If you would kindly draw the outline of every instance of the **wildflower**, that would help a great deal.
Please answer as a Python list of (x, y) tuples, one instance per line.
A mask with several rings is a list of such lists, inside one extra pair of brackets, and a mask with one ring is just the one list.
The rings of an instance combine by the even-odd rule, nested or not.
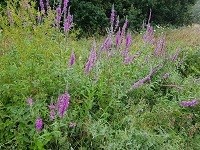
[(86, 61), (85, 69), (85, 73), (89, 73), (94, 65), (97, 59), (97, 56), (96, 51), (93, 47), (93, 49), (90, 53), (90, 55), (87, 62)]
[(61, 95), (58, 97), (57, 105), (57, 109), (59, 117), (62, 118), (64, 116), (65, 112), (67, 109), (69, 105), (70, 95), (67, 93), (65, 93)]
[(38, 117), (40, 118), (37, 118), (35, 123), (35, 127), (37, 131), (41, 131), (43, 127), (43, 122), (42, 118)]
[(176, 61), (179, 55), (180, 51), (178, 48), (175, 53), (171, 58), (172, 61)]
[(67, 32), (72, 28), (73, 24), (73, 15), (69, 14), (71, 13), (69, 11), (68, 14), (64, 21), (64, 32)]
[(119, 16), (117, 16), (117, 18), (115, 26), (115, 32), (119, 26)]
[(72, 51), (69, 62), (69, 66), (71, 67), (75, 62), (75, 56), (74, 51)]
[(43, 0), (40, 0), (39, 4), (40, 2), (40, 7), (43, 12), (44, 10), (44, 5)]
[(147, 76), (142, 79), (141, 79), (138, 81), (134, 83), (132, 87), (135, 89), (140, 87), (141, 86), (145, 83), (151, 80), (151, 79), (150, 75), (147, 75)]
[(32, 98), (28, 98), (27, 101), (27, 103), (31, 108), (33, 104), (33, 99)]
[(122, 28), (121, 35), (122, 40), (125, 35), (125, 32), (128, 25), (128, 20), (127, 17)]
[(49, 106), (50, 114), (50, 120), (54, 120), (55, 118), (56, 113), (55, 112), (56, 107), (55, 106), (52, 102)]
[(193, 107), (197, 105), (198, 104), (200, 103), (195, 99), (188, 101), (184, 101), (180, 102), (180, 105), (183, 107)]
[(121, 43), (121, 34), (120, 27), (116, 34), (115, 40), (116, 44), (116, 47), (119, 47)]
[(56, 7), (56, 24), (58, 28), (60, 26), (61, 16), (61, 8), (60, 5), (57, 9)]
[(46, 0), (46, 5), (48, 9), (50, 7), (49, 0)]
[(63, 5), (63, 12), (62, 13), (66, 12), (69, 0), (64, 0)]
[(110, 36), (108, 36), (105, 40), (101, 48), (101, 50), (109, 50), (111, 48), (112, 44), (112, 40)]
[(124, 59), (124, 64), (130, 64), (133, 60), (135, 57), (136, 56), (126, 56)]
[(153, 27), (149, 24), (147, 24), (147, 28), (145, 33), (143, 37), (143, 39), (145, 43), (153, 44), (155, 40), (154, 36), (154, 32)]
[(113, 3), (112, 7), (110, 19), (111, 26), (113, 26), (115, 18), (115, 14), (114, 5)]
[(165, 55), (165, 43), (166, 45), (165, 41), (165, 37), (160, 37), (162, 38), (159, 38), (156, 44), (156, 46), (154, 50), (154, 55), (157, 56), (161, 56)]
[(131, 46), (132, 40), (131, 34), (129, 32), (126, 37), (126, 46), (127, 48)]

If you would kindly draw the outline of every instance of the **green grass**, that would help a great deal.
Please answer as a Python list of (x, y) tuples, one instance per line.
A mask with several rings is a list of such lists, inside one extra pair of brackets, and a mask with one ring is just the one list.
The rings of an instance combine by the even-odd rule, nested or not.
[[(53, 13), (44, 19), (42, 25), (30, 20), (27, 11), (19, 8), (20, 14), (15, 14), (14, 19), (18, 21), (15, 25), (11, 26), (7, 23), (6, 16), (1, 16), (0, 51), (0, 149), (78, 149), (82, 150), (87, 149), (102, 149), (109, 150), (134, 149), (177, 150), (200, 149), (199, 139), (200, 121), (199, 105), (194, 107), (184, 108), (179, 105), (180, 101), (195, 99), (200, 100), (199, 59), (198, 55), (200, 50), (199, 46), (195, 40), (199, 36), (193, 35), (193, 42), (185, 42), (186, 38), (185, 35), (190, 34), (190, 28), (179, 30), (177, 34), (172, 31), (163, 31), (167, 36), (167, 44), (165, 49), (166, 53), (165, 57), (157, 57), (153, 55), (155, 46), (143, 42), (141, 35), (133, 35), (133, 42), (130, 48), (130, 53), (133, 54), (140, 52), (139, 56), (135, 58), (131, 64), (124, 64), (121, 53), (125, 47), (124, 43), (118, 50), (113, 44), (111, 49), (114, 55), (108, 56), (108, 52), (100, 52), (100, 48), (102, 44), (102, 39), (98, 39), (93, 38), (87, 39), (75, 39), (76, 31), (72, 31), (67, 36), (57, 29), (51, 26)], [(48, 105), (52, 102), (56, 102), (59, 95), (63, 94), (66, 90), (70, 95), (70, 104), (64, 118), (57, 118), (51, 122), (49, 116), (49, 112)], [(87, 75), (84, 71), (84, 67), (88, 58), (94, 39), (96, 42), (96, 48), (98, 55), (97, 60), (91, 71)], [(134, 83), (148, 75), (151, 69), (159, 65), (163, 65), (152, 77), (150, 81), (135, 89), (131, 88)], [(37, 132), (35, 128), (35, 119), (40, 116), (43, 120), (44, 126), (41, 132)], [(75, 64), (70, 68), (68, 64), (72, 50), (76, 56)], [(170, 59), (173, 54), (175, 54), (178, 48), (181, 50), (176, 61)], [(34, 102), (32, 107), (28, 106), (26, 101), (30, 96)], [(27, 18), (27, 20), (20, 20), (19, 16), (22, 12)], [(162, 77), (166, 73), (170, 73), (169, 78), (165, 79)], [(76, 127), (69, 127), (70, 122), (76, 123)], [(30, 23), (26, 26), (22, 26), (23, 22)], [(183, 34), (185, 38), (181, 38), (179, 34)], [(187, 34), (183, 33), (187, 29)], [(192, 61), (196, 63), (189, 63)]]

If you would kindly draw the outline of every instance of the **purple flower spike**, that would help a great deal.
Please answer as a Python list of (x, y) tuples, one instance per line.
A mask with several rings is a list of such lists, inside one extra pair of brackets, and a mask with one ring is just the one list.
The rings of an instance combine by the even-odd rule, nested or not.
[(115, 38), (116, 42), (116, 47), (119, 47), (121, 44), (121, 32), (120, 27), (117, 33), (116, 34), (116, 38), (115, 36), (116, 40)]
[(190, 101), (184, 101), (180, 102), (180, 105), (183, 107), (193, 107), (197, 105), (198, 104), (200, 103), (195, 99), (194, 99)]
[(42, 118), (38, 117), (40, 118), (37, 118), (35, 123), (35, 127), (37, 131), (41, 131), (43, 127), (43, 122)]
[(74, 65), (75, 61), (75, 55), (74, 51), (72, 51), (69, 62), (69, 65), (70, 67)]
[(96, 51), (94, 48), (91, 52), (87, 62), (85, 66), (85, 73), (88, 74), (90, 72), (94, 65), (97, 59), (97, 56)]
[(58, 28), (60, 26), (61, 16), (62, 15), (61, 12), (61, 8), (60, 5), (57, 9), (56, 7), (56, 24)]
[(56, 115), (55, 110), (56, 108), (54, 104), (52, 102), (49, 106), (50, 114), (50, 120), (54, 120)]
[(165, 55), (165, 45), (166, 45), (165, 41), (165, 37), (160, 37), (162, 38), (159, 38), (156, 44), (155, 50), (154, 51), (154, 55), (157, 56), (161, 56)]
[(132, 38), (130, 33), (128, 33), (126, 37), (126, 46), (127, 48), (131, 46), (132, 42)]
[(108, 36), (105, 40), (102, 46), (101, 45), (101, 50), (109, 50), (112, 46), (112, 40), (110, 36)]
[(135, 57), (134, 55), (130, 56), (126, 56), (124, 59), (124, 64), (131, 64), (133, 60)]
[(115, 26), (115, 32), (119, 26), (119, 16), (117, 16), (117, 18)]
[(40, 7), (42, 11), (46, 10), (44, 9), (44, 5), (43, 0), (39, 0), (41, 1), (38, 3), (40, 3)]
[(149, 24), (147, 24), (147, 28), (145, 33), (143, 37), (144, 42), (146, 43), (153, 44), (155, 42), (154, 33), (153, 27)]
[(27, 100), (27, 104), (31, 107), (33, 106), (33, 99), (32, 98), (28, 98)]
[(63, 12), (61, 13), (65, 13), (66, 12), (69, 0), (64, 0), (63, 5)]
[(115, 14), (114, 5), (113, 3), (112, 7), (110, 19), (111, 26), (113, 26), (115, 18)]
[(63, 94), (58, 97), (57, 108), (58, 114), (61, 119), (64, 115), (66, 110), (68, 109), (69, 105), (70, 95), (67, 93), (65, 93)]
[(73, 24), (73, 15), (72, 15), (68, 12), (67, 18), (64, 20), (64, 32), (67, 32), (72, 28)]

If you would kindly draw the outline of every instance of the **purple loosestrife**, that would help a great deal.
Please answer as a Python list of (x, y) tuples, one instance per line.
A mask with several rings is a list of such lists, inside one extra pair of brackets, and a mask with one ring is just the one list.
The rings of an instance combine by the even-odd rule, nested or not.
[(49, 8), (50, 8), (50, 5), (49, 0), (46, 0), (46, 7)]
[(147, 82), (149, 82), (150, 81), (152, 76), (156, 73), (157, 73), (157, 72), (161, 67), (162, 69), (162, 65), (159, 65), (155, 67), (156, 68), (151, 69), (150, 73), (145, 77), (142, 79), (141, 79), (133, 84), (132, 87), (134, 89), (138, 88)]
[(56, 24), (58, 28), (60, 27), (61, 15), (62, 15), (61, 11), (61, 7), (60, 6), (56, 8)]
[(69, 0), (64, 0), (63, 5), (63, 12), (61, 13), (65, 13), (67, 11), (67, 7), (69, 2)]
[(68, 14), (64, 21), (64, 32), (67, 32), (72, 28), (73, 24), (73, 15), (69, 14), (71, 13), (69, 11)]
[(177, 60), (180, 52), (180, 49), (177, 49), (175, 53), (171, 58), (171, 59), (173, 62)]
[(127, 17), (122, 28), (121, 35), (121, 40), (123, 41), (125, 34), (128, 24), (128, 22)]
[(69, 105), (70, 96), (67, 92), (63, 94), (58, 97), (57, 106), (58, 116), (61, 118), (63, 118), (65, 113), (69, 106)]
[(165, 54), (165, 45), (166, 45), (165, 41), (165, 37), (161, 37), (157, 40), (156, 45), (156, 46), (154, 50), (154, 55), (157, 56), (164, 56)]
[(33, 99), (29, 97), (27, 100), (27, 104), (31, 107), (33, 106)]
[(115, 32), (119, 26), (119, 16), (117, 16), (115, 27)]
[(180, 105), (183, 107), (193, 107), (199, 104), (199, 102), (195, 99), (188, 101), (184, 101), (180, 102)]
[(109, 50), (112, 46), (112, 40), (110, 36), (108, 36), (105, 40), (102, 46), (101, 45), (101, 50)]
[(86, 62), (84, 70), (87, 75), (89, 72), (90, 72), (94, 65), (97, 59), (97, 55), (96, 50), (94, 44), (93, 47), (91, 51), (87, 62)]
[(147, 82), (149, 82), (151, 79), (150, 75), (147, 75), (147, 76), (142, 79), (141, 79), (133, 84), (132, 88), (136, 89), (137, 88), (138, 88)]
[(72, 51), (69, 61), (69, 67), (72, 67), (74, 65), (75, 61), (75, 55), (74, 51)]
[(132, 62), (135, 57), (134, 55), (130, 56), (126, 55), (128, 56), (124, 57), (124, 61), (123, 62), (124, 64), (128, 64), (132, 63)]
[(143, 36), (143, 41), (146, 43), (153, 44), (155, 42), (154, 33), (153, 27), (149, 24), (147, 24), (147, 28), (145, 34)]
[(54, 120), (56, 115), (55, 109), (56, 109), (55, 105), (52, 103), (47, 107), (49, 107), (50, 115), (50, 120)]
[(126, 48), (129, 48), (131, 46), (132, 42), (132, 38), (130, 33), (128, 33), (126, 37)]
[(115, 14), (114, 5), (113, 3), (112, 8), (110, 18), (110, 22), (112, 27), (113, 27), (115, 18)]
[(35, 123), (35, 127), (37, 131), (41, 131), (43, 127), (43, 122), (42, 118), (38, 117), (40, 118), (37, 118)]
[(41, 10), (41, 11), (45, 11), (44, 6), (43, 0), (40, 0), (39, 2)]
[(116, 34), (115, 39), (117, 49), (119, 46), (120, 48), (121, 42), (121, 32), (120, 28), (119, 28)]

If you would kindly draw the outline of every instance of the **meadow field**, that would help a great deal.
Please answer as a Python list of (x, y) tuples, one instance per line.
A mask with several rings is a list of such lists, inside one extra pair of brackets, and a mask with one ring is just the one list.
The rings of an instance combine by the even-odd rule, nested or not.
[(107, 29), (108, 33), (105, 37), (99, 36), (92, 36), (85, 38), (77, 38), (78, 30), (73, 30), (73, 17), (69, 12), (64, 14), (67, 19), (62, 21), (63, 17), (59, 17), (59, 10), (50, 9), (38, 11), (33, 7), (34, 3), (27, 6), (21, 3), (17, 8), (10, 4), (9, 9), (3, 12), (0, 17), (0, 138), (0, 150), (24, 150), (28, 149), (41, 150), (45, 149), (52, 150), (96, 150), (100, 149), (113, 150), (200, 150), (200, 38), (200, 28), (198, 24), (174, 29), (165, 27), (154, 26), (148, 23), (142, 31), (136, 33), (128, 29), (128, 19), (120, 28), (111, 13), (110, 25)]

